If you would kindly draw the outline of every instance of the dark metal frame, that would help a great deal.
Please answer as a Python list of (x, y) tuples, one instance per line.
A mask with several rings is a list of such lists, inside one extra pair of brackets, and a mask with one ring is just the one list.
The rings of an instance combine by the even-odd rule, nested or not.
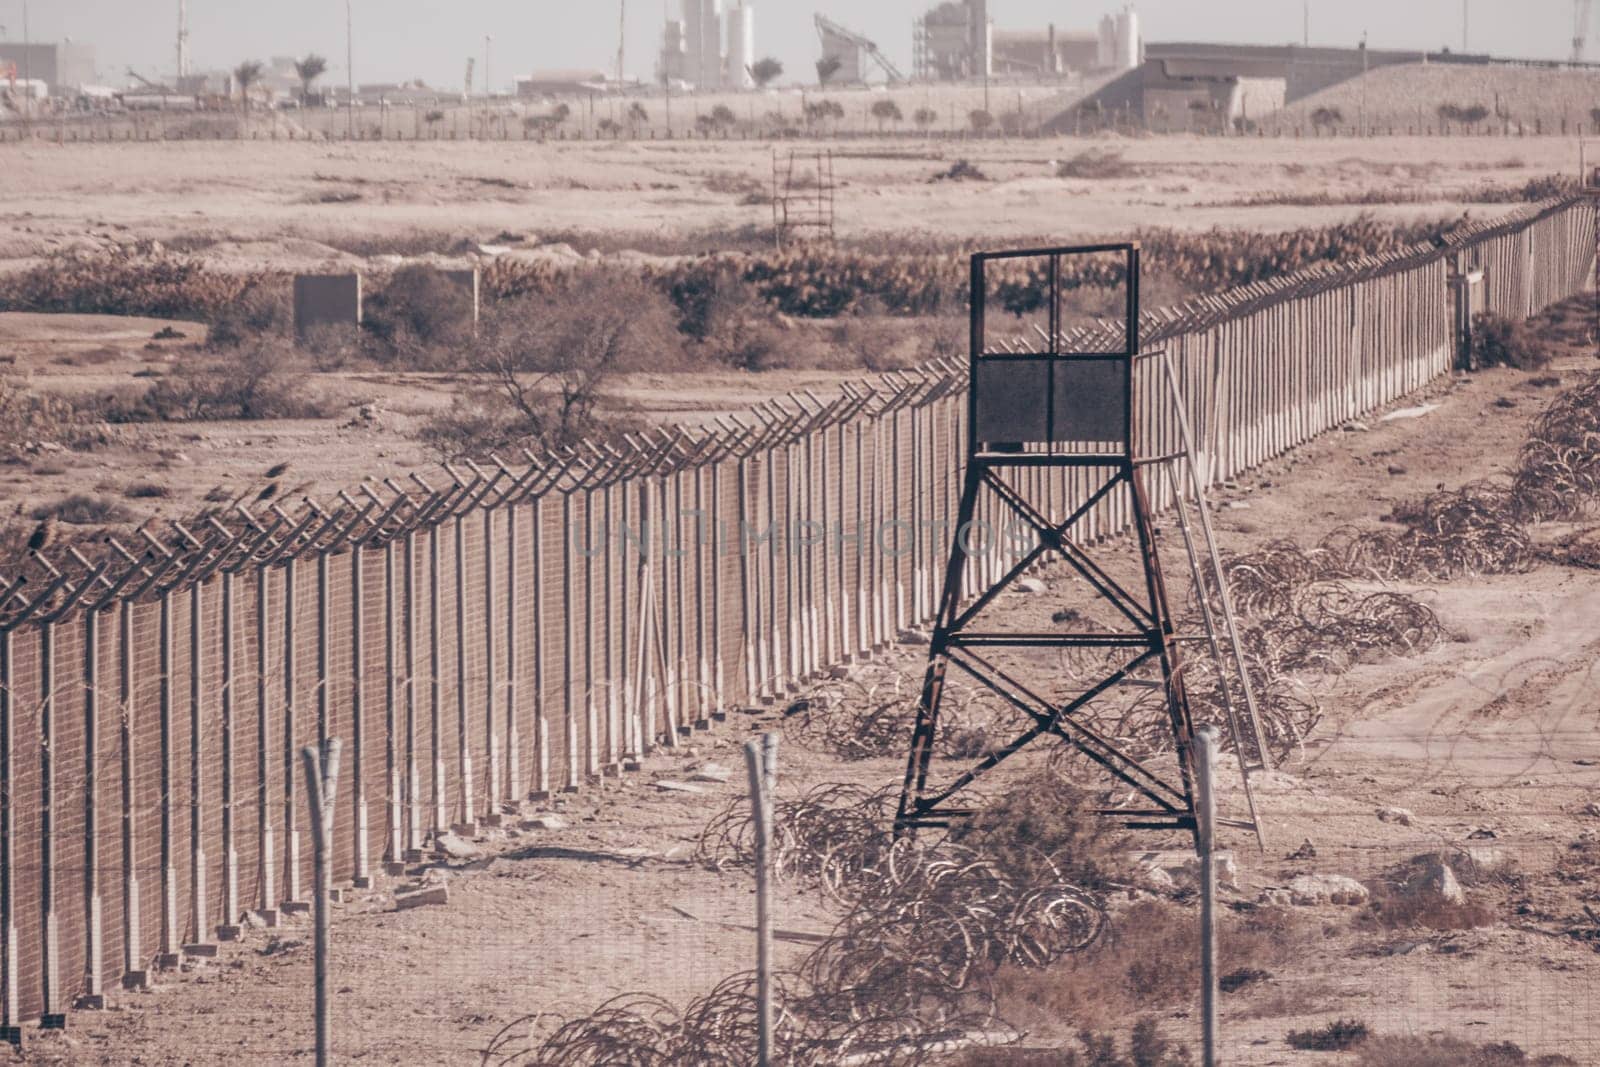
[[(945, 825), (972, 812), (946, 803), (994, 767), (1045, 735), (1058, 737), (1142, 797), (1145, 807), (1104, 810), (1135, 828), (1196, 831), (1192, 759), (1193, 725), (1181, 669), (1182, 660), (1167, 598), (1140, 467), (1164, 457), (1139, 457), (1133, 367), (1140, 358), (1139, 245), (1126, 243), (987, 253), (972, 256), (967, 462), (956, 527), (937, 614), (896, 823), (897, 834)], [(991, 360), (1046, 360), (1051, 369), (1071, 360), (1119, 361), (1122, 367), (1121, 448), (1114, 452), (1070, 451), (1057, 441), (1052, 389), (1047, 400), (1043, 450), (1025, 451), (1020, 443), (979, 441), (980, 363)], [(993, 633), (972, 630), (971, 623), (999, 594), (1049, 551), (1058, 555), (1133, 627), (1126, 633)], [(929, 792), (928, 778), (948, 666), (954, 665), (1032, 720), (1026, 731), (937, 791)], [(1076, 712), (1154, 658), (1161, 666), (1180, 780), (1170, 782), (1078, 717)], [(989, 352), (985, 341), (988, 264), (1024, 258), (1049, 258), (1049, 328), (1044, 351)], [(989, 648), (1070, 648), (1126, 649), (1130, 659), (1065, 703), (1050, 702), (977, 651)], [(978, 495), (986, 487), (1039, 536), (1037, 544), (966, 607), (961, 593), (970, 554), (964, 535), (974, 518)], [(1125, 320), (1096, 329), (1063, 332), (1060, 312), (1062, 259), (1107, 253), (1122, 254), (1127, 270)], [(1142, 597), (1120, 586), (1070, 535), (1071, 528), (1121, 485), (1128, 486), (1146, 582)], [(1058, 524), (1039, 511), (1004, 476), (1005, 469), (1035, 466), (1099, 468), (1107, 477)]]

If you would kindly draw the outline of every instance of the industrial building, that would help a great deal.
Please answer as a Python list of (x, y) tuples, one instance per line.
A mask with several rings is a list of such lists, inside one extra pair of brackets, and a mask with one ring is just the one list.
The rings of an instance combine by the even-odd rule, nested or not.
[(78, 95), (80, 87), (97, 83), (94, 47), (66, 41), (60, 43), (34, 43), (0, 42), (0, 68), (9, 74), (14, 67), (17, 81), (28, 79), (45, 84), (49, 96), (69, 97)]
[(1143, 42), (1137, 14), (1127, 5), (1120, 13), (1103, 18), (1096, 32), (1061, 31), (1053, 24), (1043, 28), (999, 29), (992, 25), (988, 0), (944, 0), (916, 20), (913, 30), (914, 75), (918, 80), (955, 81), (994, 76), (1042, 76), (1135, 69), (1143, 59)]
[(915, 22), (913, 34), (913, 76), (919, 80), (957, 80), (991, 76), (993, 51), (992, 26), (988, 12), (988, 0), (945, 0)]
[(1001, 76), (1054, 75), (1092, 70), (1097, 65), (1101, 42), (1097, 33), (1059, 31), (1053, 24), (1042, 30), (1006, 30), (997, 28), (991, 31), (992, 55), (991, 65), (994, 73)]
[[(1223, 126), (1262, 117), (1315, 93), (1361, 75), (1366, 71), (1397, 64), (1440, 63), (1479, 65), (1493, 62), (1487, 55), (1350, 48), (1239, 45), (1187, 42), (1144, 44), (1141, 61), (1050, 125), (1059, 131), (1079, 127), (1084, 114), (1115, 117), (1142, 124), (1200, 129)], [(1132, 58), (1132, 49), (1114, 32), (1107, 41), (1102, 24), (1102, 48), (1116, 50), (1120, 62)]]
[(702, 91), (750, 88), (755, 84), (749, 68), (755, 63), (755, 11), (752, 3), (741, 2), (724, 9), (723, 0), (682, 0), (682, 19), (666, 21), (657, 68), (657, 80), (663, 84), (686, 83)]
[(515, 77), (514, 81), (516, 96), (523, 99), (531, 99), (560, 96), (583, 95), (608, 92), (612, 87), (606, 72), (591, 68), (536, 71), (530, 74)]

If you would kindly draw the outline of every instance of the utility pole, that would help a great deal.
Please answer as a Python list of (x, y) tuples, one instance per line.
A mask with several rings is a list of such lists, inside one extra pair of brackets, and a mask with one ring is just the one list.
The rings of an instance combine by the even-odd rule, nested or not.
[(1469, 16), (1470, 0), (1462, 0), (1462, 52), (1465, 53), (1469, 51)]
[(1310, 0), (1304, 0), (1303, 11), (1303, 46), (1309, 48), (1309, 42), (1311, 11), (1311, 5)]
[(176, 65), (176, 78), (178, 82), (177, 89), (182, 93), (182, 83), (189, 73), (189, 36), (187, 24), (187, 0), (179, 0)]
[[(1364, 76), (1361, 82), (1361, 88), (1359, 122), (1360, 128), (1358, 132), (1358, 136), (1365, 136), (1366, 123), (1367, 80)], [(1364, 29), (1360, 46), (1363, 76), (1367, 74), (1369, 69), (1368, 46), (1368, 34)]]
[(25, 90), (23, 96), (23, 112), (25, 123), (25, 129), (31, 138), (31, 128), (28, 124), (31, 120), (32, 109), (31, 48), (28, 15), (28, 0), (22, 0), (23, 72)]
[(356, 105), (355, 88), (353, 73), (353, 29), (352, 0), (346, 0), (347, 30), (347, 89), (348, 95), (347, 106), (347, 140), (354, 140), (354, 110)]
[(616, 75), (619, 89), (624, 78), (625, 45), (626, 37), (626, 0), (620, 0), (619, 27), (619, 42), (617, 54)]

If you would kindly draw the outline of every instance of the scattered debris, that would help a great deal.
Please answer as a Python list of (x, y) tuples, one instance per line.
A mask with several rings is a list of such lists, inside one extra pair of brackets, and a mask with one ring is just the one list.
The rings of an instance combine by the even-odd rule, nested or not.
[[(1380, 417), (1379, 422), (1387, 422), (1420, 418), (1425, 416), (1438, 409), (1442, 405), (1429, 403), (1396, 410)], [(1358, 424), (1352, 422), (1352, 426)]]
[(409, 893), (396, 895), (396, 910), (407, 910), (422, 906), (447, 904), (449, 899), (449, 892), (448, 885), (438, 885)]

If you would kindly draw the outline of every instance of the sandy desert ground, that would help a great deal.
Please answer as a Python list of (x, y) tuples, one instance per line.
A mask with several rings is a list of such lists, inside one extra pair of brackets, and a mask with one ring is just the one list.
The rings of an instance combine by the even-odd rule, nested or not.
[[(1234, 833), (1239, 910), (1300, 872), (1370, 876), (1399, 859), (1442, 849), (1496, 849), (1515, 875), (1472, 889), (1495, 916), (1482, 927), (1433, 932), (1374, 929), (1336, 905), (1307, 910), (1308, 946), (1223, 1004), (1230, 1065), (1355, 1063), (1349, 1055), (1291, 1051), (1287, 1030), (1358, 1017), (1382, 1033), (1449, 1034), (1600, 1064), (1600, 954), (1572, 933), (1600, 898), (1600, 708), (1593, 685), (1600, 642), (1600, 572), (1548, 559), (1527, 574), (1398, 587), (1436, 610), (1452, 638), (1422, 656), (1369, 662), (1317, 684), (1326, 717), (1300, 759), (1259, 781), (1267, 847)], [(759, 238), (770, 209), (739, 200), (771, 179), (771, 147), (756, 145), (333, 145), (277, 144), (0, 147), (7, 196), (0, 210), (0, 269), (21, 267), (57, 249), (157, 240), (242, 269), (345, 269), (424, 249), (468, 259), (516, 234), (519, 255), (568, 255), (540, 243), (674, 255)], [(341, 1063), (472, 1063), (501, 1025), (530, 1013), (583, 1014), (618, 992), (647, 988), (680, 1003), (749, 964), (751, 892), (744, 874), (708, 871), (688, 859), (707, 814), (739, 792), (740, 774), (695, 796), (651, 788), (711, 759), (739, 771), (738, 743), (781, 722), (777, 708), (730, 720), (646, 761), (642, 771), (555, 805), (566, 829), (492, 831), (479, 858), (408, 873), (451, 883), (449, 907), (395, 913), (390, 881), (341, 904), (335, 927), (335, 1053)], [(839, 238), (865, 248), (884, 234), (976, 248), (1026, 238), (1124, 235), (1141, 227), (1286, 229), (1372, 214), (1398, 220), (1508, 211), (1508, 206), (1465, 203), (1472, 189), (1576, 170), (1577, 142), (1555, 138), (1342, 142), (1108, 138), (914, 147), (899, 141), (835, 149)], [(122, 496), (136, 483), (161, 482), (165, 497), (126, 500), (132, 519), (182, 512), (219, 486), (246, 492), (273, 461), (292, 459), (314, 494), (431, 462), (408, 432), (459, 385), (446, 376), (355, 371), (317, 376), (342, 402), (333, 419), (120, 427), (115, 445), (83, 455), (50, 450), (0, 471), (0, 506), (9, 515), (75, 490)], [(1378, 524), (1397, 503), (1503, 471), (1551, 393), (1598, 365), (1581, 344), (1540, 375), (1503, 368), (1439, 381), (1403, 404), (1438, 404), (1424, 418), (1372, 421), (1370, 432), (1332, 433), (1256, 473), (1215, 500), (1222, 548), (1239, 552), (1287, 535), (1305, 543), (1343, 523)], [(214, 961), (192, 961), (149, 993), (116, 995), (107, 1013), (75, 1013), (66, 1034), (28, 1034), (28, 1062), (170, 1065), (304, 1062), (310, 1054), (309, 929), (253, 930)], [(174, 323), (182, 338), (154, 342), (160, 320), (0, 314), (0, 354), (36, 388), (75, 395), (118, 388), (198, 342), (202, 325)], [(795, 387), (834, 388), (837, 372), (631, 376), (617, 391), (661, 419), (695, 421)], [(831, 780), (887, 785), (901, 773), (897, 758), (850, 763), (785, 742), (785, 790)], [(836, 915), (825, 897), (789, 884), (780, 892), (778, 926), (806, 934), (825, 933)], [(1087, 151), (1119, 151), (1133, 171), (1098, 181), (1055, 178), (1051, 163)], [(1017, 1020), (1038, 1048), (1070, 1043), (1076, 1024), (1021, 1005)], [(960, 154), (976, 162), (993, 182), (930, 182)], [(1358, 199), (1376, 189), (1415, 193), (1415, 202), (1369, 207), (1292, 201)], [(1016, 621), (1050, 615), (1049, 596), (1011, 595), (1002, 609)], [(1162, 1029), (1193, 1043), (1193, 1009), (1173, 1010)], [(920, 650), (908, 646), (889, 661), (914, 675)], [(805, 940), (780, 942), (780, 963), (799, 960)], [(1409, 826), (1376, 817), (1391, 806), (1412, 812)]]

